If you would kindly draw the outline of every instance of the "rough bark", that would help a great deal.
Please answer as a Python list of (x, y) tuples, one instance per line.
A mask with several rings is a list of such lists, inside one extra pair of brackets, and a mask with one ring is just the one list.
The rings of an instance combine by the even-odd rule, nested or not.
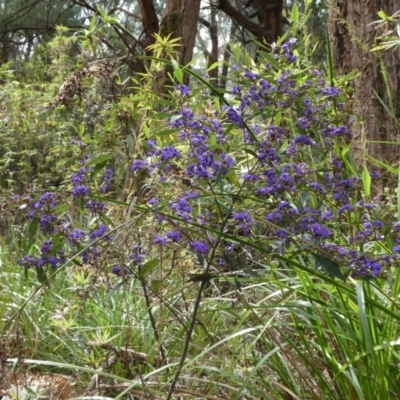
[(270, 43), (275, 42), (283, 33), (283, 21), (282, 17), (283, 7), (283, 0), (259, 0), (260, 4), (260, 23), (270, 34)]
[[(374, 44), (376, 34), (375, 25), (370, 24), (378, 19), (377, 12), (383, 10), (390, 15), (400, 9), (400, 0), (331, 0), (328, 23), (335, 70), (336, 75), (344, 75), (357, 68), (361, 75), (353, 82), (354, 90), (352, 108), (353, 114), (362, 118), (359, 124), (355, 118), (352, 122), (353, 142), (353, 149), (359, 167), (363, 164), (363, 153), (393, 166), (398, 166), (399, 156), (399, 146), (394, 144), (372, 143), (370, 141), (380, 141), (393, 142), (399, 140), (395, 122), (382, 105), (378, 98), (378, 95), (386, 105), (390, 103), (384, 76), (388, 76), (388, 85), (393, 96), (396, 118), (400, 118), (400, 72), (399, 51), (388, 50), (383, 52), (381, 60), (376, 53), (370, 51)], [(386, 181), (381, 182), (387, 185)]]
[[(243, 5), (247, 8), (251, 6), (257, 11), (247, 17), (240, 11), (231, 5), (230, 0), (218, 0), (218, 7), (234, 21), (254, 36), (257, 40), (261, 41), (265, 40), (269, 43), (275, 42), (279, 36), (281, 36), (283, 32), (283, 21), (282, 17), (283, 5), (283, 0), (259, 0), (255, 2), (249, 1)], [(258, 24), (254, 22), (251, 18), (258, 15)]]
[[(154, 34), (159, 32), (159, 22), (157, 14), (154, 5), (153, 1), (143, 0), (137, 0), (141, 11), (142, 17), (142, 21), (145, 37), (146, 44), (145, 42), (146, 47), (154, 43), (155, 39)], [(150, 51), (146, 50), (147, 54), (151, 53)]]
[(229, 0), (219, 0), (218, 4), (218, 8), (220, 9), (234, 21), (253, 35), (257, 40), (262, 41), (263, 39), (270, 40), (271, 36), (271, 32), (264, 27), (254, 22), (248, 18), (242, 13), (232, 6)]
[(180, 42), (181, 46), (178, 50), (180, 54), (179, 57), (179, 62), (184, 65), (188, 64), (192, 60), (195, 41), (197, 30), (197, 25), (199, 17), (200, 5), (200, 0), (168, 0), (160, 25), (160, 33), (162, 37), (171, 34), (173, 38), (180, 38)]

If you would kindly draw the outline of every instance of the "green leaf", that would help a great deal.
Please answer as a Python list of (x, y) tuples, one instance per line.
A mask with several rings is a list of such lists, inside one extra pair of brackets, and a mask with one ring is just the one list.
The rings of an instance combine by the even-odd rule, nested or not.
[(35, 268), (38, 280), (41, 284), (47, 284), (48, 282), (47, 274), (46, 273), (44, 269), (45, 268), (38, 267), (36, 268)]
[(158, 294), (159, 291), (163, 282), (162, 280), (156, 279), (151, 281), (151, 287), (154, 293), (157, 294)]
[(277, 60), (269, 53), (262, 51), (260, 51), (260, 52), (264, 58), (268, 61), (274, 66), (278, 68), (279, 68), (279, 64)]
[(296, 4), (294, 4), (291, 13), (291, 20), (296, 24), (300, 23), (299, 22), (299, 10)]
[(323, 269), (332, 275), (344, 281), (345, 281), (345, 277), (341, 271), (339, 265), (334, 261), (324, 256), (318, 254), (312, 253), (315, 258), (317, 266)]
[(174, 70), (180, 69), (179, 65), (177, 61), (175, 59), (171, 58), (171, 64)]
[(339, 79), (339, 82), (343, 83), (354, 79), (359, 76), (359, 72), (358, 70), (354, 70), (352, 71), (343, 77), (344, 78)]
[(213, 149), (217, 143), (216, 135), (214, 134), (210, 134), (208, 141), (209, 145), (210, 148)]
[(251, 155), (255, 158), (257, 158), (257, 153), (251, 149), (247, 148), (245, 148), (242, 150), (246, 153)]
[(202, 267), (204, 266), (204, 262), (205, 260), (203, 254), (199, 253), (201, 252), (196, 252), (197, 254), (197, 256), (199, 263)]
[(235, 173), (235, 171), (231, 170), (227, 175), (226, 173), (226, 178), (234, 185), (238, 188), (240, 187), (240, 184), (237, 177)]
[(183, 73), (182, 69), (178, 68), (174, 70), (174, 75), (180, 84), (184, 83), (183, 82)]
[(39, 218), (38, 217), (34, 217), (30, 223), (29, 225), (28, 232), (28, 246), (30, 247), (34, 242), (38, 226), (39, 222)]
[(89, 165), (95, 165), (104, 164), (108, 162), (113, 156), (112, 154), (103, 154), (101, 155), (100, 155), (94, 159), (89, 161), (88, 164)]
[(159, 263), (159, 259), (148, 260), (140, 269), (139, 274), (140, 277), (145, 277), (145, 275), (152, 271)]
[(196, 282), (209, 281), (214, 278), (216, 276), (209, 273), (205, 273), (203, 274), (190, 274), (190, 278), (189, 278), (188, 282)]
[(67, 211), (71, 208), (71, 204), (61, 204), (54, 208), (53, 212), (58, 215), (63, 213)]
[(155, 137), (161, 137), (170, 135), (177, 132), (177, 129), (167, 129), (159, 131), (154, 134)]
[(365, 195), (367, 198), (370, 197), (371, 191), (371, 177), (369, 172), (367, 166), (364, 166), (364, 169), (362, 175), (362, 179), (364, 190)]
[(362, 281), (358, 281), (356, 289), (357, 293), (357, 301), (359, 308), (359, 312), (362, 326), (365, 340), (368, 351), (374, 359), (376, 356), (374, 346), (374, 342), (372, 336), (369, 323), (369, 317), (367, 311), (365, 298), (364, 291), (364, 285)]
[(129, 154), (133, 154), (134, 147), (135, 143), (134, 136), (132, 134), (128, 134), (126, 140), (127, 138), (127, 143)]
[(239, 280), (235, 277), (234, 279), (235, 285), (238, 291), (240, 292), (242, 291), (242, 287)]
[(120, 282), (116, 285), (106, 294), (105, 299), (111, 298), (116, 292), (120, 290), (123, 285), (123, 282)]
[(210, 67), (208, 67), (207, 71), (210, 71), (218, 67), (219, 67), (219, 66), (221, 63), (221, 61), (216, 61), (218, 62), (214, 62)]
[(382, 11), (378, 11), (378, 14), (379, 18), (386, 20), (388, 17), (385, 13), (385, 12), (381, 10)]

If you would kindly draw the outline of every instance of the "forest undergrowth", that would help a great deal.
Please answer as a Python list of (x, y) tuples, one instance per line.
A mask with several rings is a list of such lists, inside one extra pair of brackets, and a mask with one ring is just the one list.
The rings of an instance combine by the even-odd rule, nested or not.
[[(63, 30), (46, 46), (41, 47), (18, 76), (7, 63), (0, 68), (2, 107), (0, 111), (2, 209), (0, 220), (0, 300), (1, 330), (0, 353), (3, 395), (16, 399), (316, 399), (399, 399), (400, 208), (395, 190), (376, 197), (376, 186), (381, 183), (380, 172), (364, 162), (360, 169), (352, 157), (349, 118), (350, 84), (357, 72), (335, 79), (329, 54), (326, 66), (312, 66), (307, 36), (294, 38), (301, 17), (294, 6), (292, 27), (272, 49), (259, 44), (257, 59), (233, 44), (228, 90), (218, 90), (206, 76), (174, 61), (174, 40), (157, 37), (146, 74), (135, 80), (118, 59), (88, 60), (88, 54), (101, 52), (100, 45), (79, 35), (72, 36)], [(41, 67), (51, 59), (51, 67), (46, 71)]]

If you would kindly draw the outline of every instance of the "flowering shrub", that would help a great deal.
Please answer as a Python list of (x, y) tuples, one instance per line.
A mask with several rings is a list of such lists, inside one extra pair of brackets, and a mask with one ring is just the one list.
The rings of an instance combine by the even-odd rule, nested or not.
[(216, 92), (192, 95), (190, 88), (179, 82), (173, 95), (176, 106), (165, 109), (166, 120), (157, 122), (156, 131), (162, 126), (165, 132), (149, 138), (147, 156), (134, 159), (130, 166), (132, 174), (145, 176), (152, 195), (136, 206), (136, 228), (129, 235), (114, 233), (107, 215), (106, 197), (98, 198), (112, 188), (113, 171), (105, 169), (104, 176), (96, 189), (88, 151), (83, 143), (77, 143), (82, 150), (81, 167), (71, 175), (71, 201), (79, 210), (79, 218), (72, 219), (63, 207), (59, 207), (56, 193), (46, 193), (32, 202), (30, 216), (44, 235), (51, 235), (41, 244), (39, 256), (29, 254), (20, 261), (23, 266), (57, 267), (79, 251), (83, 263), (95, 265), (103, 264), (116, 274), (135, 272), (136, 267), (151, 270), (161, 253), (167, 255), (179, 249), (181, 254), (194, 256), (207, 274), (233, 269), (251, 273), (260, 268), (268, 268), (279, 260), (290, 263), (294, 259), (317, 266), (342, 279), (348, 275), (365, 278), (378, 277), (385, 266), (397, 265), (400, 248), (400, 227), (398, 222), (382, 221), (379, 202), (369, 199), (368, 192), (372, 173), (361, 179), (350, 174), (348, 148), (351, 132), (343, 123), (345, 94), (341, 88), (327, 85), (324, 75), (299, 58), (295, 50), (296, 40), (292, 39), (262, 56), (259, 65), (234, 67), (233, 87), (224, 98)]

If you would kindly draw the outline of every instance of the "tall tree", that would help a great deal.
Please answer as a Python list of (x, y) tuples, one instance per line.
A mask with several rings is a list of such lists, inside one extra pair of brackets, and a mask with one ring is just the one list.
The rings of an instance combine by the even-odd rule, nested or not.
[(16, 60), (24, 57), (28, 59), (35, 43), (50, 37), (55, 31), (56, 25), (63, 25), (73, 27), (77, 27), (81, 25), (79, 21), (79, 10), (74, 4), (69, 1), (55, 0), (2, 0), (0, 3), (0, 62), (6, 62), (12, 59)]
[(236, 7), (231, 4), (230, 0), (218, 0), (218, 7), (240, 26), (249, 32), (257, 39), (261, 41), (265, 40), (271, 43), (277, 40), (278, 37), (282, 35), (283, 31), (283, 20), (282, 16), (283, 10), (283, 0), (250, 0), (244, 1), (236, 0)]
[[(358, 70), (361, 74), (354, 80), (354, 90), (352, 111), (362, 119), (361, 123), (353, 123), (353, 146), (358, 164), (362, 165), (364, 153), (382, 162), (393, 165), (399, 162), (399, 155), (398, 146), (381, 142), (396, 142), (399, 132), (396, 127), (396, 121), (391, 117), (386, 108), (391, 109), (394, 113), (397, 120), (400, 116), (400, 66), (399, 53), (394, 51), (387, 51), (378, 55), (371, 50), (375, 44), (376, 31), (374, 23), (378, 17), (377, 13), (382, 9), (388, 14), (392, 14), (400, 9), (400, 0), (354, 0), (350, 1), (336, 0), (331, 0), (329, 12), (329, 30), (336, 75), (346, 74), (353, 70)], [(382, 143), (374, 143), (370, 141), (378, 141)]]

